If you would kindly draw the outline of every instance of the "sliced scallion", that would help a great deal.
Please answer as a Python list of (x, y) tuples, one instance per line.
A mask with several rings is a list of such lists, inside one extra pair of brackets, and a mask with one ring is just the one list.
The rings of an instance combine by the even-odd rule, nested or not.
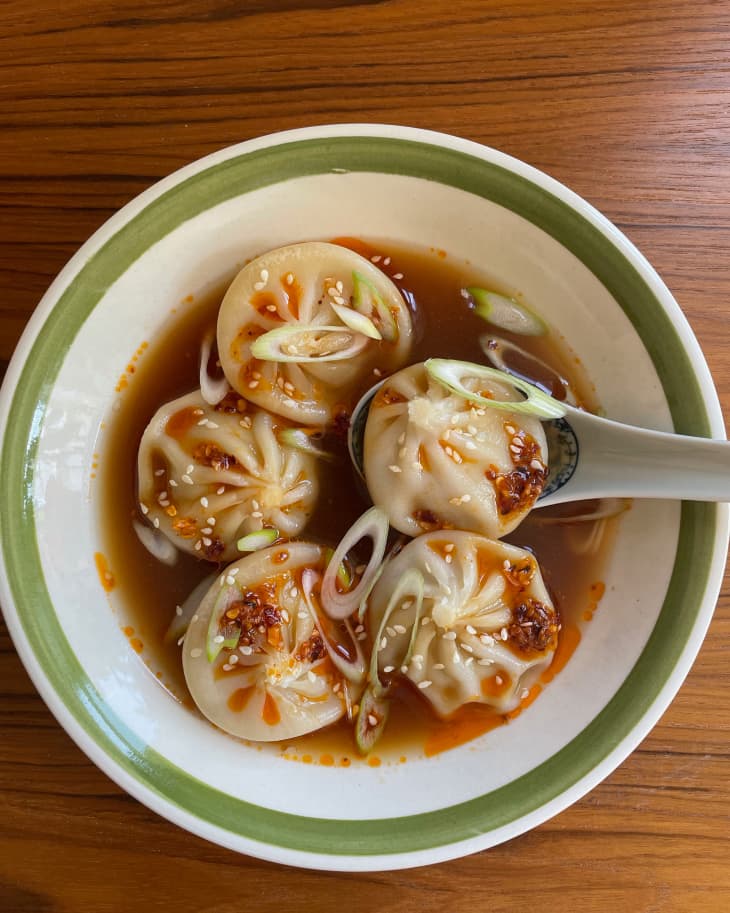
[(161, 562), (169, 566), (173, 565), (177, 562), (179, 553), (173, 544), (161, 531), (134, 520), (132, 526), (139, 540), (151, 555)]
[(407, 649), (398, 665), (404, 665), (408, 663), (412, 655), (424, 597), (424, 579), (422, 573), (411, 567), (399, 580), (391, 595), (380, 622), (371, 657), (369, 673), (370, 686), (376, 695), (383, 694), (388, 689), (380, 682), (378, 667), (379, 646), (391, 616), (396, 609), (401, 605), (405, 598), (413, 599), (415, 603), (414, 619)]
[(547, 334), (548, 328), (544, 321), (530, 309), (513, 298), (479, 287), (469, 287), (465, 290), (471, 296), (475, 303), (475, 313), (488, 322), (503, 329), (521, 335), (538, 336)]
[(398, 339), (399, 332), (397, 323), (393, 315), (372, 282), (358, 272), (353, 272), (353, 303), (356, 310), (373, 320), (385, 340), (392, 342)]
[(283, 363), (316, 363), (346, 360), (361, 352), (368, 342), (368, 337), (341, 326), (330, 326), (311, 324), (294, 324), (277, 328), (261, 335), (253, 343), (250, 350), (252, 355), (259, 360)]
[(334, 460), (334, 455), (319, 448), (312, 439), (314, 432), (301, 428), (287, 428), (280, 431), (277, 436), (280, 443), (324, 460), (329, 461)]
[[(532, 415), (542, 419), (553, 419), (563, 417), (567, 411), (563, 405), (530, 383), (492, 368), (467, 362), (447, 359), (431, 358), (424, 363), (424, 367), (430, 376), (452, 392), (480, 406), (508, 412)], [(464, 384), (464, 380), (469, 378), (481, 379), (511, 386), (526, 395), (524, 400), (512, 402), (491, 399), (468, 389)]]
[(314, 606), (312, 596), (314, 586), (319, 579), (319, 574), (310, 567), (303, 570), (301, 580), (303, 597), (306, 605), (331, 661), (337, 670), (349, 681), (356, 685), (364, 683), (366, 672), (366, 663), (359, 643), (355, 637), (348, 620), (342, 621), (350, 646), (337, 640), (331, 636), (329, 629), (331, 622), (322, 619)]
[(368, 686), (364, 692), (361, 699), (355, 727), (355, 738), (358, 750), (363, 755), (368, 754), (382, 735), (388, 718), (390, 707), (390, 701), (382, 695), (376, 695), (372, 686)]
[(378, 340), (382, 339), (382, 335), (370, 318), (364, 314), (343, 305), (339, 305), (333, 302), (331, 306), (337, 315), (347, 327), (354, 331), (373, 339)]
[(278, 529), (269, 528), (265, 528), (248, 534), (239, 539), (237, 543), (237, 549), (242, 552), (253, 552), (274, 544), (280, 536)]

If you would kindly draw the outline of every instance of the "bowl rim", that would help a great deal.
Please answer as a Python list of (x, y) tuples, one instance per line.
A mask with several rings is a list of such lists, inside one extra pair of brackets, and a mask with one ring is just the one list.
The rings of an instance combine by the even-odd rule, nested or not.
[[(36, 654), (28, 620), (16, 603), (10, 578), (18, 560), (8, 536), (9, 516), (33, 524), (32, 503), (16, 492), (15, 511), (3, 510), (0, 529), (3, 550), (0, 555), (0, 596), (11, 637), (37, 689), (57, 719), (92, 761), (124, 789), (164, 817), (212, 841), (265, 859), (313, 868), (353, 870), (400, 868), (451, 859), (499, 843), (539, 824), (577, 800), (610, 773), (635, 748), (661, 716), (682, 683), (702, 643), (720, 589), (728, 543), (728, 505), (682, 505), (682, 527), (690, 536), (702, 528), (706, 538), (701, 547), (706, 566), (705, 577), (692, 593), (697, 609), (692, 619), (685, 618), (686, 639), (673, 658), (672, 668), (662, 682), (655, 682), (653, 698), (634, 713), (635, 719), (613, 748), (564, 788), (531, 810), (480, 832), (472, 819), (465, 832), (476, 835), (453, 840), (443, 829), (437, 843), (408, 850), (370, 851), (369, 822), (361, 822), (348, 851), (302, 849), (277, 843), (271, 830), (288, 824), (284, 819), (297, 817), (268, 811), (270, 838), (256, 839), (227, 829), (183, 808), (143, 775), (156, 760), (153, 752), (142, 752), (131, 771), (117, 761), (61, 696)], [(347, 141), (371, 141), (392, 155), (396, 147), (466, 163), (468, 158), (477, 169), (496, 168), (563, 205), (584, 226), (592, 227), (598, 233), (587, 240), (589, 244), (601, 239), (618, 252), (659, 306), (686, 362), (695, 389), (687, 393), (701, 407), (691, 420), (683, 413), (679, 399), (669, 404), (674, 418), (681, 417), (684, 432), (724, 437), (722, 413), (705, 360), (681, 310), (653, 268), (625, 236), (589, 204), (555, 180), (520, 161), (488, 147), (444, 134), (394, 125), (343, 124), (305, 128), (273, 134), (219, 150), (171, 174), (135, 198), (104, 223), (63, 268), (42, 299), (19, 342), (0, 392), (0, 429), (3, 443), (0, 467), (4, 467), (21, 439), (24, 454), (32, 452), (26, 438), (8, 423), (30, 355), (49, 317), (82, 271), (124, 227), (154, 203), (197, 176), (261, 153), (272, 154), (288, 147), (329, 149), (332, 162), (347, 159), (349, 170), (376, 171), (385, 169), (369, 166), (367, 154), (342, 156)], [(678, 602), (678, 564), (676, 560), (671, 586)], [(7, 496), (10, 473), (3, 473), (0, 489)], [(44, 380), (46, 395), (53, 387), (53, 377)], [(637, 314), (631, 319), (640, 334), (648, 328), (636, 324)], [(339, 823), (314, 818), (326, 827)], [(318, 167), (314, 173), (339, 169)], [(655, 362), (661, 351), (650, 352)], [(599, 716), (614, 704), (615, 697)]]

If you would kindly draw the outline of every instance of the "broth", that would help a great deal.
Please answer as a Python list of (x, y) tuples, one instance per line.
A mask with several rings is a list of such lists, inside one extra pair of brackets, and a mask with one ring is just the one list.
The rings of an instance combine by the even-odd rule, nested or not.
[[(176, 609), (202, 579), (216, 570), (216, 566), (181, 552), (174, 568), (161, 564), (139, 543), (131, 522), (140, 518), (136, 490), (137, 449), (145, 428), (160, 405), (197, 388), (200, 344), (205, 332), (213, 328), (227, 282), (198, 302), (189, 297), (173, 314), (166, 331), (148, 345), (143, 343), (120, 383), (112, 419), (107, 423), (103, 453), (97, 470), (104, 556), (98, 556), (111, 573), (124, 614), (123, 629), (150, 669), (174, 698), (195, 709), (184, 680), (179, 645), (162, 640)], [(377, 265), (393, 279), (411, 308), (416, 332), (410, 364), (432, 356), (486, 362), (478, 340), (490, 328), (470, 309), (460, 290), (469, 285), (495, 286), (488, 276), (469, 265), (449, 258), (441, 251), (407, 248), (399, 244), (337, 239), (365, 256), (381, 258)], [(569, 656), (580, 638), (580, 625), (592, 615), (602, 594), (601, 573), (612, 542), (615, 520), (553, 525), (544, 521), (548, 512), (536, 511), (505, 539), (534, 552), (563, 622), (558, 653), (543, 685)], [(395, 763), (415, 754), (435, 754), (507, 722), (536, 698), (542, 685), (535, 685), (518, 710), (503, 716), (481, 705), (467, 705), (448, 721), (439, 720), (419, 693), (404, 683), (396, 689), (390, 719), (375, 756), (360, 762), (378, 765), (380, 757)], [(321, 489), (317, 507), (302, 537), (334, 546), (368, 505), (354, 483), (345, 440), (330, 434), (323, 444), (336, 458), (321, 469)], [(357, 758), (351, 724), (344, 720), (318, 732), (267, 747), (292, 760), (347, 766)], [(594, 393), (579, 363), (553, 330), (546, 338), (518, 336), (497, 332), (553, 366), (569, 383), (581, 406), (595, 410)], [(373, 378), (364, 380), (361, 393), (370, 386)]]

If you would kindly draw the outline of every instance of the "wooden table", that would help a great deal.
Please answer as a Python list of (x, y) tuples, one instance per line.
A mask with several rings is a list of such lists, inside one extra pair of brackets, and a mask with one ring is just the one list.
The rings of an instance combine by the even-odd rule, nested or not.
[[(275, 130), (317, 123), (356, 121), (395, 122), (447, 131), (501, 148), (565, 181), (617, 223), (653, 262), (680, 302), (706, 354), (727, 415), (730, 405), (730, 8), (727, 0), (592, 2), (379, 0), (220, 0), (95, 3), (91, 0), (5, 0), (0, 9), (0, 200), (0, 362), (4, 369), (24, 325), (49, 282), (75, 250), (117, 208), (171, 170), (222, 146)], [(419, 870), (358, 876), (307, 873), (237, 856), (179, 830), (125, 795), (79, 752), (38, 698), (0, 624), (0, 909), (10, 913), (51, 911), (268, 910), (511, 911), (527, 908), (575, 911), (718, 911), (730, 909), (730, 709), (730, 679), (726, 649), (730, 636), (730, 588), (726, 582), (715, 619), (689, 680), (659, 725), (620, 769), (575, 806), (526, 836), (471, 858)]]

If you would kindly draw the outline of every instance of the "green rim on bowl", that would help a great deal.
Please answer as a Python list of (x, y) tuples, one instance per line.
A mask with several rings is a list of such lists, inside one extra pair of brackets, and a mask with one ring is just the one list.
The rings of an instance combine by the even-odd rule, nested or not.
[(41, 328), (27, 358), (11, 404), (0, 464), (0, 484), (2, 548), (11, 591), (24, 632), (39, 664), (58, 697), (96, 745), (117, 767), (169, 802), (207, 823), (264, 844), (327, 855), (383, 855), (408, 852), (459, 842), (512, 822), (554, 799), (586, 775), (619, 745), (650, 707), (671, 674), (698, 616), (711, 565), (716, 507), (704, 504), (683, 504), (678, 547), (669, 590), (648, 644), (614, 698), (576, 738), (537, 768), (487, 795), (438, 811), (397, 818), (356, 821), (318, 819), (277, 812), (233, 798), (197, 780), (162, 757), (133, 732), (106, 705), (79, 664), (59, 624), (46, 587), (36, 539), (32, 492), (37, 450), (50, 392), (75, 335), (112, 283), (151, 245), (193, 216), (231, 198), (288, 179), (340, 169), (415, 176), (459, 188), (502, 205), (529, 220), (569, 249), (604, 285), (627, 314), (653, 360), (668, 402), (677, 432), (709, 436), (710, 426), (699, 385), (673, 324), (636, 268), (590, 221), (534, 182), (478, 157), (427, 143), (371, 136), (340, 136), (283, 143), (235, 156), (196, 173), (157, 197), (113, 235), (78, 271)]

